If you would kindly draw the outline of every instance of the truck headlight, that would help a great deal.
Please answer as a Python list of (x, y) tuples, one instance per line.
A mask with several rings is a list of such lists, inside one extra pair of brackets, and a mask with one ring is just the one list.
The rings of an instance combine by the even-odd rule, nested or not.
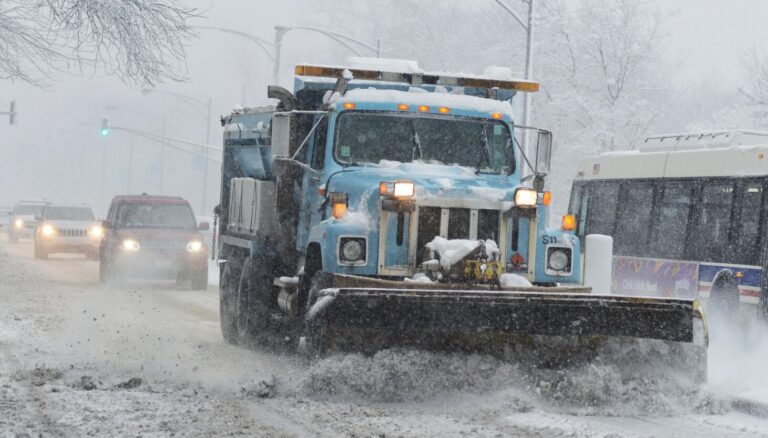
[(123, 250), (134, 252), (139, 251), (140, 247), (140, 243), (135, 240), (131, 239), (127, 239), (122, 241), (121, 246)]
[(515, 196), (514, 198), (516, 206), (529, 207), (536, 206), (538, 198), (538, 194), (536, 190), (524, 188), (520, 188), (515, 191)]
[(342, 237), (339, 241), (339, 260), (340, 264), (365, 264), (366, 258), (366, 242), (364, 238), (352, 237)]
[(199, 252), (202, 248), (202, 242), (200, 241), (190, 241), (187, 245), (186, 247), (187, 251), (192, 253)]
[(548, 249), (547, 260), (547, 269), (560, 272), (565, 272), (570, 271), (571, 257), (571, 250), (568, 248), (559, 248), (556, 247)]
[(21, 219), (16, 219), (14, 223), (14, 225), (16, 229), (20, 229), (23, 228), (24, 224), (24, 221)]
[(45, 237), (51, 237), (55, 235), (56, 231), (53, 226), (49, 224), (46, 224), (41, 227), (41, 234)]
[(415, 185), (411, 182), (407, 182), (397, 181), (394, 183), (393, 196), (399, 198), (413, 197), (415, 194)]

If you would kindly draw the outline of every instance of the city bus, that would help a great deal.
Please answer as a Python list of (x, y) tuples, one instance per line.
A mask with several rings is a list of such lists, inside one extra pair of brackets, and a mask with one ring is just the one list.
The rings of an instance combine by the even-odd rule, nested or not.
[(611, 292), (615, 294), (702, 298), (710, 313), (755, 310), (765, 317), (768, 313), (768, 277), (766, 273), (768, 251), (768, 133), (749, 131), (720, 131), (696, 134), (664, 135), (647, 138), (637, 151), (606, 153), (586, 159), (579, 166), (571, 191), (569, 213), (576, 217), (576, 232), (582, 238), (588, 234), (603, 234), (614, 238), (614, 250)]

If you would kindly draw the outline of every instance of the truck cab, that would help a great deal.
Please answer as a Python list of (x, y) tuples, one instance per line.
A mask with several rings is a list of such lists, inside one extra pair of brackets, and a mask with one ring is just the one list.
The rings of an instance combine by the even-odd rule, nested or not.
[[(511, 101), (517, 91), (536, 92), (538, 83), (503, 78), (424, 73), (411, 63), (402, 68), (391, 65), (374, 69), (359, 64), (348, 67), (297, 65), (294, 92), (270, 86), (270, 97), (277, 99), (277, 105), (254, 108), (239, 108), (223, 119), (224, 141), (221, 204), (217, 210), (220, 222), (219, 253), (222, 260), (222, 328), (227, 339), (236, 343), (249, 321), (241, 309), (253, 307), (242, 284), (257, 289), (258, 300), (271, 311), (301, 317), (318, 298), (312, 296), (313, 278), (320, 274), (408, 283), (416, 276), (437, 282), (482, 283), (484, 279), (500, 285), (502, 276), (513, 273), (540, 287), (579, 283), (579, 242), (570, 229), (546, 228), (550, 194), (543, 191), (542, 178), (548, 167), (551, 133), (534, 129), (535, 155), (527, 158), (516, 141)], [(483, 274), (468, 276), (469, 268), (444, 272), (439, 265), (452, 257), (444, 252), (479, 240), (488, 251), (482, 258)], [(265, 318), (266, 313), (250, 319)]]

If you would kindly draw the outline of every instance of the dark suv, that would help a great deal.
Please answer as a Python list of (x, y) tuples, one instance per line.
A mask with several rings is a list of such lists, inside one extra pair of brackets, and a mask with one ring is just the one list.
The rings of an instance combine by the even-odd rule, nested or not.
[(99, 273), (101, 282), (110, 283), (131, 278), (175, 278), (178, 283), (189, 282), (194, 290), (206, 289), (208, 280), (207, 248), (199, 231), (208, 229), (209, 224), (204, 222), (198, 225), (188, 201), (178, 197), (139, 195), (116, 196), (111, 203), (107, 218), (102, 224), (105, 232), (100, 248), (100, 266)]

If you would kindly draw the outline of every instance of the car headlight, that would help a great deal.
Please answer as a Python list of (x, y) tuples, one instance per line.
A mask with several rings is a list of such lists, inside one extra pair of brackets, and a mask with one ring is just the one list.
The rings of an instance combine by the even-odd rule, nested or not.
[(89, 231), (89, 236), (93, 238), (102, 238), (104, 234), (102, 227), (98, 226), (93, 226)]
[(547, 261), (547, 265), (548, 269), (561, 272), (570, 270), (570, 250), (565, 248), (549, 248), (548, 253)]
[(520, 188), (515, 191), (515, 206), (531, 207), (536, 206), (538, 198), (538, 194), (536, 190), (524, 188)]
[(365, 239), (361, 238), (355, 238), (345, 237), (340, 239), (340, 251), (339, 258), (340, 263), (353, 263), (357, 264), (366, 260), (366, 252)]
[(140, 243), (135, 240), (129, 239), (125, 239), (127, 240), (123, 240), (121, 246), (124, 250), (129, 251), (135, 252), (139, 250), (140, 248)]
[(202, 242), (200, 241), (191, 241), (187, 244), (186, 248), (188, 252), (199, 252), (202, 248)]
[(14, 223), (15, 228), (19, 229), (23, 227), (24, 225), (24, 224), (23, 220), (19, 219), (16, 219)]
[(51, 237), (55, 235), (56, 231), (53, 226), (49, 224), (42, 225), (41, 232), (44, 237)]

